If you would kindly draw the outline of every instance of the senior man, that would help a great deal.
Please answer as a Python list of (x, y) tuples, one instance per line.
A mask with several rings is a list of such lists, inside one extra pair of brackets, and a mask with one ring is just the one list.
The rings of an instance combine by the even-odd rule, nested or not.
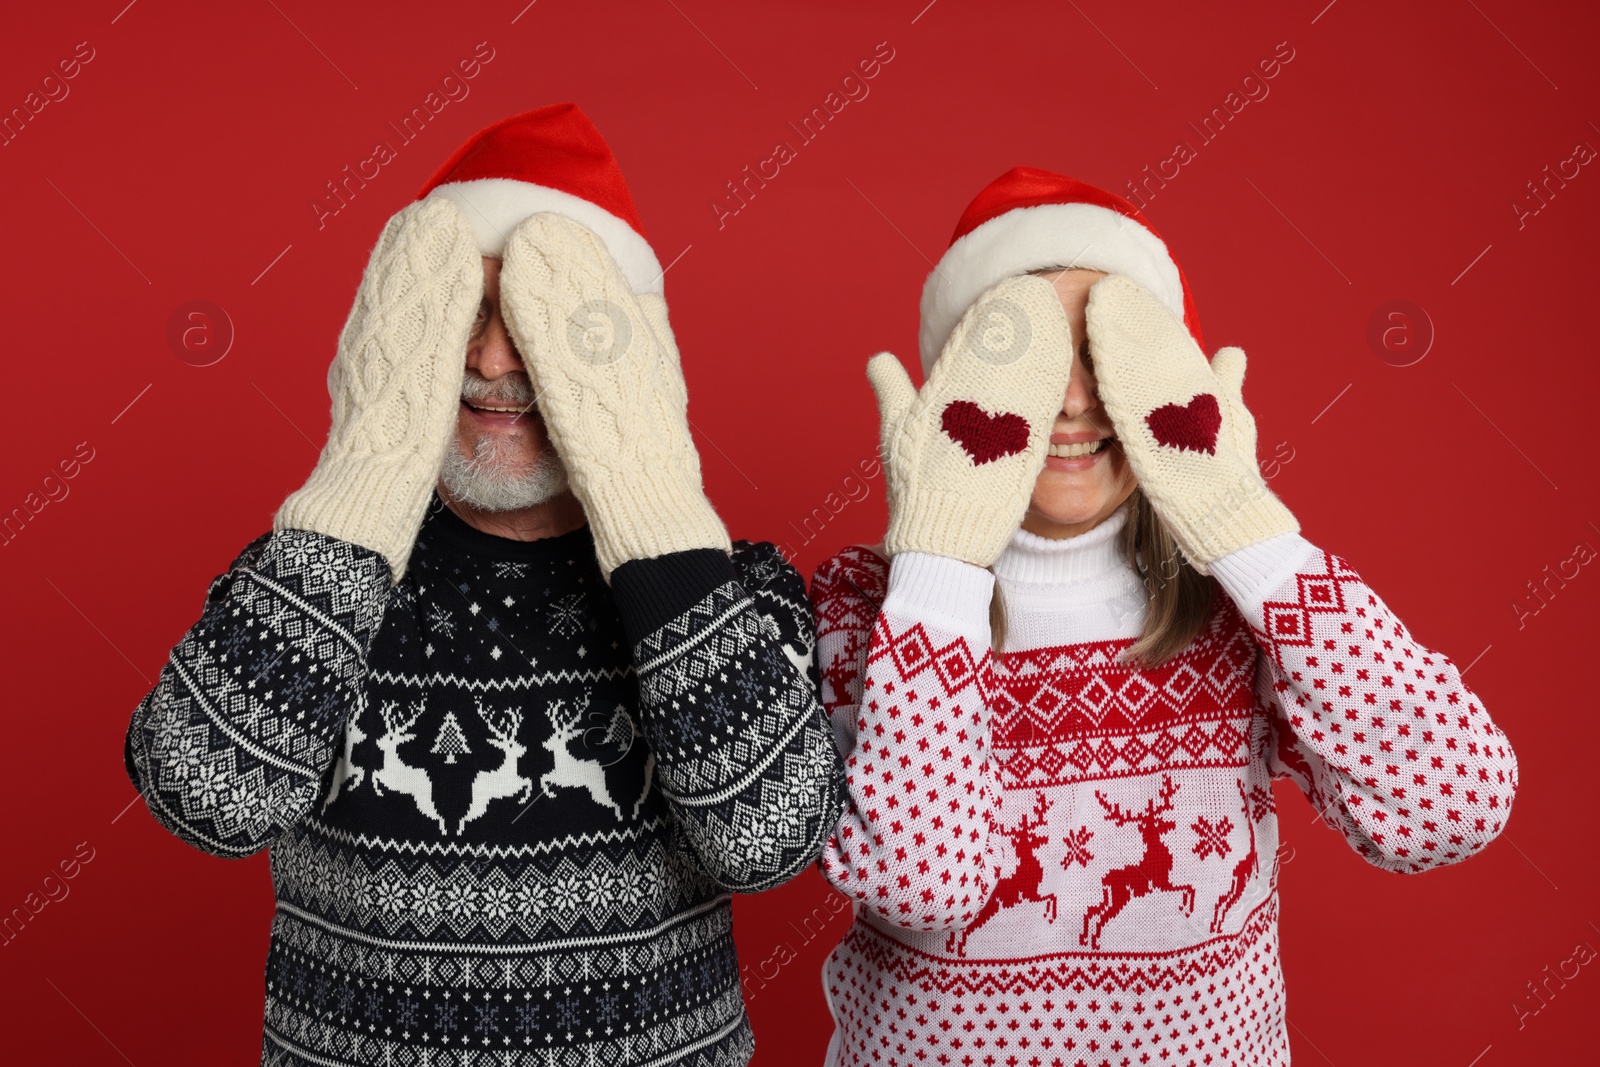
[(516, 115), (475, 134), (383, 229), (328, 373), (333, 425), (315, 471), (209, 590), (201, 618), (176, 647), (126, 733), (126, 769), (157, 821), (190, 845), (226, 858), (269, 850), (277, 902), (266, 969), (263, 1064), (745, 1065), (753, 1049), (731, 933), (731, 894), (779, 885), (815, 860), (842, 806), (842, 766), (816, 694), (811, 621), (802, 579), (771, 544), (732, 543), (704, 494), (657, 262), (608, 146), (573, 104)]

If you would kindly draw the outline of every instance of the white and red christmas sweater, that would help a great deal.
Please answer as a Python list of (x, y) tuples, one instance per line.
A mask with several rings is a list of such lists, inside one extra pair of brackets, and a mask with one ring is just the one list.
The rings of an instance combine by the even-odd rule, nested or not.
[[(1060, 541), (1019, 531), (991, 572), (946, 557), (904, 552), (888, 563), (866, 548), (848, 548), (818, 568), (812, 588), (824, 698), (847, 769), (849, 804), (820, 861), (830, 882), (855, 900), (855, 924), (824, 965), (824, 985), (835, 1024), (828, 1067), (1281, 1065), (1289, 1062), (1283, 979), (1278, 956), (1277, 827), (1271, 780), (1288, 776), (1366, 861), (1391, 872), (1417, 872), (1467, 858), (1503, 828), (1518, 784), (1514, 751), (1446, 655), (1422, 646), (1344, 560), (1288, 533), (1229, 554), (1211, 568), (1222, 589), (1205, 629), (1183, 652), (1149, 670), (1118, 662), (1141, 632), (1146, 590), (1117, 547), (1126, 505), (1092, 531)], [(989, 610), (994, 582), (1000, 583), (1008, 630), (1003, 655), (992, 655)]]

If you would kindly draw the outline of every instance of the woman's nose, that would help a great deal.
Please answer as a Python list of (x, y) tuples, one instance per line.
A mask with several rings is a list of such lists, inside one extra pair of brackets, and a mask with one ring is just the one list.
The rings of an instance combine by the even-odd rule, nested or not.
[(1062, 413), (1070, 418), (1075, 418), (1098, 406), (1097, 386), (1092, 372), (1080, 355), (1074, 355), (1067, 392), (1062, 408)]

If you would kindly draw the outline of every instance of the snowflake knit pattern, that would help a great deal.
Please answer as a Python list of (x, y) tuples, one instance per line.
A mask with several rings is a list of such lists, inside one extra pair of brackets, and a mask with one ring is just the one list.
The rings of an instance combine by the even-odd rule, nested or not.
[[(990, 573), (947, 558), (905, 552), (888, 564), (868, 550), (850, 547), (820, 567), (813, 583), (823, 695), (845, 758), (849, 801), (821, 860), (827, 879), (857, 902), (855, 924), (824, 966), (824, 984), (836, 1026), (828, 1067), (1021, 1064), (1055, 1067), (1287, 1065), (1289, 1054), (1278, 943), (1277, 826), (1271, 779), (1288, 776), (1366, 861), (1392, 872), (1417, 872), (1472, 856), (1504, 827), (1516, 788), (1515, 754), (1447, 656), (1420, 645), (1346, 562), (1289, 532), (1218, 559), (1213, 571), (1222, 587), (1204, 632), (1168, 662), (1146, 670), (1118, 661), (1143, 625), (1144, 585), (1116, 548), (1126, 507), (1080, 537), (1055, 542), (1019, 531)], [(1009, 623), (1005, 655), (991, 654), (987, 608), (998, 580)]]
[(129, 774), (157, 821), (186, 842), (216, 856), (243, 857), (268, 848), (277, 902), (267, 963), (262, 1063), (298, 1067), (337, 1064), (448, 1067), (473, 1063), (575, 1067), (668, 1063), (710, 1067), (744, 1067), (754, 1046), (738, 983), (729, 894), (778, 885), (813, 862), (843, 806), (840, 757), (816, 696), (811, 615), (802, 580), (770, 544), (737, 543), (733, 556), (709, 549), (626, 563), (604, 581), (588, 528), (533, 542), (508, 541), (471, 528), (435, 501), (402, 580), (392, 587), (384, 558), (351, 543), (292, 528), (258, 538), (211, 587), (202, 617), (178, 645), (131, 721), (124, 752)]

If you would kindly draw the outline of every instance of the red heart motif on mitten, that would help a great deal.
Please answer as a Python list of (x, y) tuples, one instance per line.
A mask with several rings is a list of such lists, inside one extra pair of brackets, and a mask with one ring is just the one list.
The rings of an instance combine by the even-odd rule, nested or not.
[(1146, 416), (1146, 421), (1159, 445), (1214, 454), (1218, 432), (1221, 425), (1221, 414), (1217, 398), (1208, 392), (1196, 396), (1185, 405), (1170, 403), (1156, 409)]
[(942, 416), (942, 430), (970, 456), (976, 467), (1026, 450), (1029, 437), (1029, 426), (1026, 419), (1014, 413), (990, 414), (971, 401), (959, 400), (947, 404)]

